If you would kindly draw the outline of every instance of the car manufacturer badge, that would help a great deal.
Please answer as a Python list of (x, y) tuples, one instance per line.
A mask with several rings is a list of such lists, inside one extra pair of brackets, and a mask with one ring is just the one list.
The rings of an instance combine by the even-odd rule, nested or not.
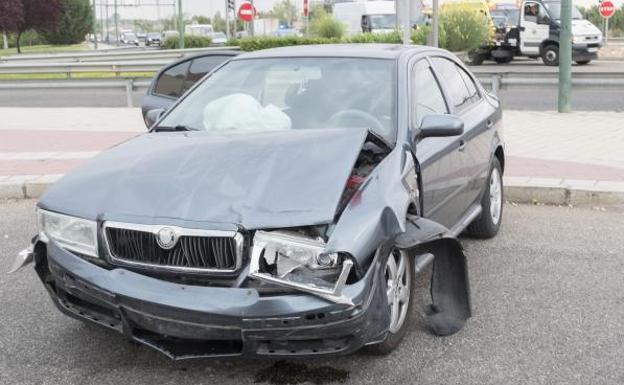
[(178, 237), (175, 231), (171, 228), (167, 227), (163, 227), (157, 232), (156, 239), (159, 246), (164, 249), (168, 250), (172, 248), (176, 245)]

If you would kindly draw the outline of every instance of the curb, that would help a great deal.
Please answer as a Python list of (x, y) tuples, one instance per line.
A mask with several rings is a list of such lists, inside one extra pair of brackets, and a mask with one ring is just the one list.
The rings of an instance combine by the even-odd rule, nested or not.
[[(624, 182), (602, 182), (586, 180), (570, 180), (522, 177), (505, 177), (504, 184), (505, 201), (519, 203), (582, 206), (624, 206)], [(0, 180), (0, 199), (35, 199), (40, 197), (46, 189), (59, 179), (63, 175), (30, 175), (11, 177), (5, 180)]]

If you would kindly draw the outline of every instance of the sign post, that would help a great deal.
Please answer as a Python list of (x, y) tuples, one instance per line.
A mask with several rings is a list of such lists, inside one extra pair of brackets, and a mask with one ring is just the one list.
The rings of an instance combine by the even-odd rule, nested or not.
[(606, 47), (608, 41), (608, 31), (609, 19), (615, 12), (615, 7), (613, 3), (609, 0), (605, 0), (600, 3), (598, 7), (600, 15), (604, 18), (605, 29), (604, 27), (604, 42)]
[(308, 35), (309, 16), (308, 1), (309, 0), (303, 0), (303, 13), (305, 24), (305, 34)]
[(237, 13), (239, 19), (245, 22), (250, 22), (250, 35), (253, 36), (253, 20), (256, 14), (256, 10), (252, 3), (248, 2), (243, 2), (240, 6)]

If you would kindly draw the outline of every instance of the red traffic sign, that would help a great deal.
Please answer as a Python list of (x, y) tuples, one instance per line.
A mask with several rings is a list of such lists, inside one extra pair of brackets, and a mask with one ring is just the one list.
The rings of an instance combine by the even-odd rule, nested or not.
[(242, 3), (238, 10), (238, 17), (242, 20), (246, 22), (248, 22), (252, 21), (256, 14), (256, 10), (251, 3), (247, 2), (243, 3)]
[(607, 0), (606, 1), (602, 1), (599, 5), (599, 12), (604, 18), (608, 18), (612, 16), (615, 12), (615, 7), (614, 5), (611, 1)]
[(308, 16), (308, 0), (303, 0), (303, 16), (307, 18)]

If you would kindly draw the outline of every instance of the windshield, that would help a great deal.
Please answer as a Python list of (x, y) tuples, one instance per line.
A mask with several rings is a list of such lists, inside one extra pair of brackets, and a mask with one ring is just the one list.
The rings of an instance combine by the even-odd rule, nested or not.
[(516, 7), (516, 9), (498, 9), (491, 11), (491, 15), (494, 20), (495, 25), (513, 26), (517, 24), (519, 20), (519, 11)]
[(158, 33), (149, 33), (148, 32), (147, 37), (152, 38), (159, 38), (160, 36), (160, 34)]
[(129, 33), (125, 34), (126, 39), (128, 40), (132, 40), (136, 39), (136, 35), (132, 33)]
[[(561, 2), (545, 2), (544, 4), (549, 13), (550, 17), (554, 20), (560, 20), (561, 16), (560, 17), (561, 11)], [(581, 19), (583, 18), (581, 14), (578, 9), (574, 6), (572, 6), (572, 19)]]
[(252, 131), (270, 131), (296, 129), (314, 129), (362, 127), (374, 131), (389, 142), (394, 142), (394, 64), (393, 60), (353, 58), (281, 58), (277, 59), (252, 59), (232, 61), (211, 75), (167, 115), (158, 126), (163, 127), (174, 127), (178, 126), (217, 133), (242, 133)]
[(370, 14), (371, 27), (374, 29), (391, 29), (395, 28), (396, 24), (396, 19), (395, 15), (391, 14)]

